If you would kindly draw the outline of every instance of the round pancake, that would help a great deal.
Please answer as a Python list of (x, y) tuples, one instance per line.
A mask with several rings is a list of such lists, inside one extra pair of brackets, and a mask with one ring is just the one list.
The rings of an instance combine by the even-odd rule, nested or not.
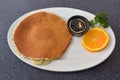
[(34, 58), (45, 58), (52, 59), (61, 57), (64, 53), (68, 47), (72, 38), (72, 37), (67, 28), (67, 24), (66, 23), (63, 19), (56, 15), (51, 13), (45, 12), (40, 12), (33, 14), (24, 19), (17, 27), (17, 28), (14, 34), (14, 41), (17, 48), (19, 52), (25, 56), (25, 57)]

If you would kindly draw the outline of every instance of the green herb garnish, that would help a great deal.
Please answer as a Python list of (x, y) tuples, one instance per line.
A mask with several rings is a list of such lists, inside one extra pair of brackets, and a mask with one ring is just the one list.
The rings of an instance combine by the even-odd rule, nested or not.
[(94, 18), (94, 19), (90, 21), (90, 23), (91, 27), (100, 26), (104, 28), (107, 28), (109, 25), (107, 21), (108, 19), (106, 13), (97, 13)]

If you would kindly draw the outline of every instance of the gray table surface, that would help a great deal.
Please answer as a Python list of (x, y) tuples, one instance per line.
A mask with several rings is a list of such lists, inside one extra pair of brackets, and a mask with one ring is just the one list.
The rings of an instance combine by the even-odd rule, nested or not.
[[(120, 42), (119, 44), (120, 39), (119, 34), (120, 36), (120, 8), (120, 0), (0, 0), (0, 80), (120, 80), (120, 50)], [(60, 73), (56, 72), (52, 72), (35, 68), (28, 65), (23, 62), (16, 57), (9, 48), (7, 42), (7, 34), (8, 30), (11, 25), (17, 18), (30, 11), (43, 8), (47, 8), (48, 7), (70, 7), (84, 10), (90, 12), (94, 14), (100, 12), (107, 12), (109, 20), (109, 23), (111, 27), (115, 33), (116, 39), (116, 46), (112, 54), (106, 61), (99, 65), (93, 68), (87, 70), (74, 72), (64, 73), (65, 72)]]

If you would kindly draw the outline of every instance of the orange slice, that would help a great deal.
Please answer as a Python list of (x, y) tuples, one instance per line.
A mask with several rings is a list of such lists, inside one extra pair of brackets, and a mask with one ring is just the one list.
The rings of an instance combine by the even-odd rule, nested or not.
[(82, 39), (82, 43), (83, 47), (89, 51), (94, 52), (100, 51), (104, 49), (108, 44), (109, 43), (109, 39), (110, 39), (108, 34), (103, 28), (95, 27), (97, 28), (92, 28), (84, 35), (83, 35)]

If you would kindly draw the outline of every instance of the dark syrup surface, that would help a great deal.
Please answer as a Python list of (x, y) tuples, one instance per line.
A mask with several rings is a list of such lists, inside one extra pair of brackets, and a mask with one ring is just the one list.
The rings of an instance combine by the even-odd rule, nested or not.
[(76, 32), (84, 30), (84, 29), (86, 25), (84, 21), (80, 19), (74, 18), (76, 19), (71, 20), (71, 24), (70, 25), (74, 32), (75, 30)]

